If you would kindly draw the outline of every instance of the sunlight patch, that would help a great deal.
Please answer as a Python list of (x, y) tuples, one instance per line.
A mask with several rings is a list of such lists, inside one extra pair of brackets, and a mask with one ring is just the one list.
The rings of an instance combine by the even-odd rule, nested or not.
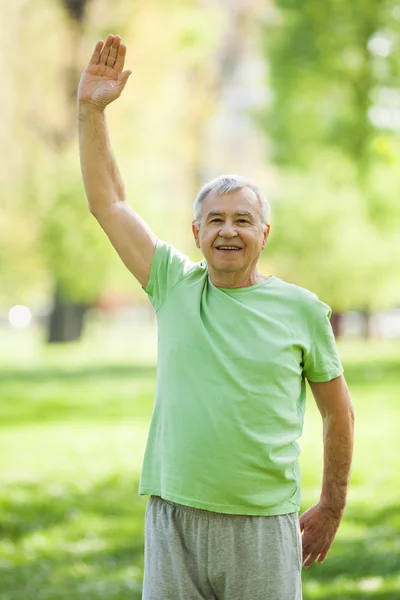
[(370, 577), (372, 578), (367, 578), (361, 579), (358, 583), (358, 588), (364, 591), (373, 591), (379, 589), (383, 584), (383, 578), (381, 577)]

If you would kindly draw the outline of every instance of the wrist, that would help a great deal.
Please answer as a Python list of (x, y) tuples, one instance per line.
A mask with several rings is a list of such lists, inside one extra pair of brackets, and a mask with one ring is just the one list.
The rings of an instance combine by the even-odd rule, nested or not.
[(321, 499), (320, 500), (318, 504), (321, 510), (325, 511), (333, 516), (340, 517), (342, 516), (345, 510), (345, 504), (341, 503), (334, 503), (325, 501)]
[(79, 115), (85, 115), (100, 114), (104, 114), (105, 110), (105, 107), (101, 107), (91, 101), (88, 101), (78, 100), (78, 111)]

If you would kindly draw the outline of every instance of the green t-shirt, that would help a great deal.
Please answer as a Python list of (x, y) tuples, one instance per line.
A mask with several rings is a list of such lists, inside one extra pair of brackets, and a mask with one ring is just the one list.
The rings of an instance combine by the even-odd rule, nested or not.
[(241, 288), (218, 288), (210, 282), (206, 261), (195, 263), (165, 242), (158, 240), (146, 291), (157, 314), (158, 330), (158, 360), (156, 393), (139, 486), (139, 495), (157, 495), (177, 503), (222, 513), (257, 515), (275, 515), (298, 511), (300, 507), (299, 447), (296, 441), (301, 436), (305, 407), (305, 378), (315, 382), (324, 382), (340, 376), (343, 371), (329, 320), (331, 309), (310, 291), (272, 276), (257, 285)]

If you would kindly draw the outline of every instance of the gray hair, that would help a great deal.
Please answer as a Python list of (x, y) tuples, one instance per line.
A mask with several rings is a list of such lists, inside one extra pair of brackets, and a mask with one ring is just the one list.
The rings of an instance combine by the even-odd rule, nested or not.
[(216, 192), (216, 194), (220, 196), (224, 194), (236, 191), (245, 187), (247, 187), (253, 191), (260, 203), (262, 219), (263, 224), (268, 224), (270, 215), (270, 205), (259, 187), (247, 178), (234, 174), (230, 175), (222, 175), (215, 178), (207, 183), (202, 187), (193, 203), (194, 217), (195, 224), (199, 226), (201, 221), (202, 209), (202, 204), (206, 196), (212, 191)]

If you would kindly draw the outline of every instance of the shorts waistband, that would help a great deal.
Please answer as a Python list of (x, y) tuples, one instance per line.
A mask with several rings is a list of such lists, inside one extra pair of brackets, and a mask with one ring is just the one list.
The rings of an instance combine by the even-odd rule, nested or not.
[(209, 516), (228, 519), (237, 518), (247, 518), (272, 519), (281, 516), (298, 515), (295, 512), (282, 515), (259, 515), (243, 514), (227, 513), (217, 512), (190, 506), (174, 502), (161, 497), (162, 496), (151, 495), (150, 500), (157, 502), (171, 505), (175, 509), (187, 513), (194, 514), (211, 517)]

